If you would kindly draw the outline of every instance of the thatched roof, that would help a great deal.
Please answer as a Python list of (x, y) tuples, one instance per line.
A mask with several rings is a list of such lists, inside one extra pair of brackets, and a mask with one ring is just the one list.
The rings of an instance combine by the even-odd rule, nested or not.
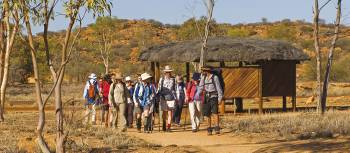
[[(208, 41), (208, 53), (205, 59), (210, 62), (232, 62), (236, 61), (253, 62), (263, 61), (278, 60), (285, 60), (302, 61), (310, 59), (302, 50), (297, 48), (286, 42), (271, 40), (247, 39), (235, 39), (224, 37), (220, 37), (218, 38), (210, 38)], [(186, 41), (173, 43), (169, 43), (164, 45), (150, 47), (142, 52), (139, 58), (142, 61), (165, 62), (198, 62), (200, 57), (201, 41), (199, 40), (195, 40), (191, 41)]]

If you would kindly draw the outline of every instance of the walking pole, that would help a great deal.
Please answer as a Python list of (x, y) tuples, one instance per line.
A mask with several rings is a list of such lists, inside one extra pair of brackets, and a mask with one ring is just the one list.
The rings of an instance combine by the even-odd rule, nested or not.
[[(187, 111), (185, 111), (184, 125), (184, 131), (186, 131), (186, 121), (187, 115)], [(186, 105), (185, 104), (185, 106), (186, 106)], [(188, 106), (188, 105), (187, 104), (187, 106)]]

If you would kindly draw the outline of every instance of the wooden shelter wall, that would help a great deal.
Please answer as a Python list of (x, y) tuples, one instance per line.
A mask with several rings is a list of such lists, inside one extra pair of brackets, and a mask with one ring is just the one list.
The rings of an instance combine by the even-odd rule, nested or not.
[(259, 84), (260, 72), (261, 72), (259, 68), (247, 67), (243, 67), (241, 68), (223, 68), (222, 70), (222, 74), (225, 84), (225, 89), (224, 98), (228, 99), (229, 98), (241, 97), (242, 98), (248, 98), (259, 97), (261, 92), (260, 91), (260, 82)]
[(273, 61), (262, 64), (263, 71), (262, 72), (262, 93), (263, 97), (274, 96), (291, 96), (295, 95), (296, 89), (296, 63), (293, 61)]

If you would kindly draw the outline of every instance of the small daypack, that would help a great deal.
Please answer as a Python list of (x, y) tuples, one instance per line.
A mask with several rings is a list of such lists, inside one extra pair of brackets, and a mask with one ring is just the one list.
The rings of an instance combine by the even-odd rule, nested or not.
[(90, 81), (87, 82), (89, 82), (88, 97), (89, 98), (95, 98), (96, 94), (97, 93), (98, 93), (96, 90), (96, 83), (98, 82), (94, 82), (92, 85)]

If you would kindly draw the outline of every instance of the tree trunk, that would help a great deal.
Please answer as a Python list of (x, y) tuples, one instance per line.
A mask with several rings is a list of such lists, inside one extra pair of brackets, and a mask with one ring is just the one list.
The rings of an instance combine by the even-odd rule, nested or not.
[(6, 26), (6, 44), (4, 57), (3, 64), (3, 73), (1, 79), (2, 79), (1, 83), (0, 92), (0, 104), (1, 102), (0, 111), (0, 121), (3, 121), (4, 119), (5, 101), (5, 97), (8, 79), (9, 69), (9, 65), (10, 53), (11, 53), (15, 38), (18, 28), (18, 22), (16, 22), (11, 32), (10, 14), (11, 10), (10, 12), (9, 4), (8, 0), (4, 0), (3, 3), (3, 8), (5, 12), (4, 21), (4, 22)]
[(109, 72), (109, 64), (107, 59), (107, 63), (105, 65), (105, 74), (108, 74)]
[(336, 21), (335, 25), (335, 29), (334, 34), (329, 52), (327, 64), (325, 76), (323, 86), (322, 96), (321, 100), (322, 108), (321, 112), (323, 115), (326, 109), (326, 102), (327, 98), (328, 86), (329, 81), (330, 73), (333, 57), (333, 52), (335, 48), (338, 37), (340, 25), (341, 17), (341, 6), (342, 0), (338, 0)]
[(63, 115), (62, 96), (62, 90), (61, 90), (64, 77), (67, 57), (67, 50), (69, 43), (73, 26), (74, 26), (75, 21), (75, 17), (71, 18), (70, 23), (66, 31), (66, 33), (63, 47), (61, 51), (62, 52), (61, 59), (61, 64), (62, 68), (61, 72), (55, 74), (58, 74), (57, 79), (57, 85), (55, 89), (55, 93), (56, 121), (56, 126), (57, 130), (56, 137), (56, 153), (63, 153), (65, 152), (65, 148), (66, 136), (64, 132)]
[(206, 23), (205, 28), (205, 33), (204, 37), (202, 41), (203, 41), (201, 49), (200, 62), (200, 67), (203, 67), (205, 65), (206, 59), (207, 43), (210, 31), (210, 23), (212, 19), (212, 15), (214, 6), (214, 0), (208, 0), (206, 5), (207, 7), (208, 14)]
[[(35, 81), (36, 103), (37, 102), (38, 105), (39, 117), (37, 128), (36, 130), (38, 138), (38, 142), (37, 142), (42, 152), (47, 153), (51, 152), (50, 151), (48, 146), (43, 136), (43, 131), (45, 124), (45, 107), (43, 103), (41, 92), (41, 90), (39, 74), (38, 66), (36, 56), (36, 51), (35, 49), (33, 35), (32, 35), (30, 23), (28, 15), (26, 9), (23, 9), (25, 13), (24, 20), (25, 20), (26, 30), (28, 35), (28, 39), (29, 45), (31, 48), (31, 56), (32, 60), (33, 70)], [(23, 3), (25, 2), (23, 1), (22, 1)]]
[(321, 112), (322, 105), (321, 102), (321, 85), (322, 87), (321, 80), (321, 54), (319, 44), (319, 4), (318, 0), (314, 0), (314, 15), (313, 19), (314, 29), (313, 35), (314, 39), (314, 45), (316, 53), (316, 63), (317, 85), (315, 94), (317, 98), (317, 111), (320, 112)]

